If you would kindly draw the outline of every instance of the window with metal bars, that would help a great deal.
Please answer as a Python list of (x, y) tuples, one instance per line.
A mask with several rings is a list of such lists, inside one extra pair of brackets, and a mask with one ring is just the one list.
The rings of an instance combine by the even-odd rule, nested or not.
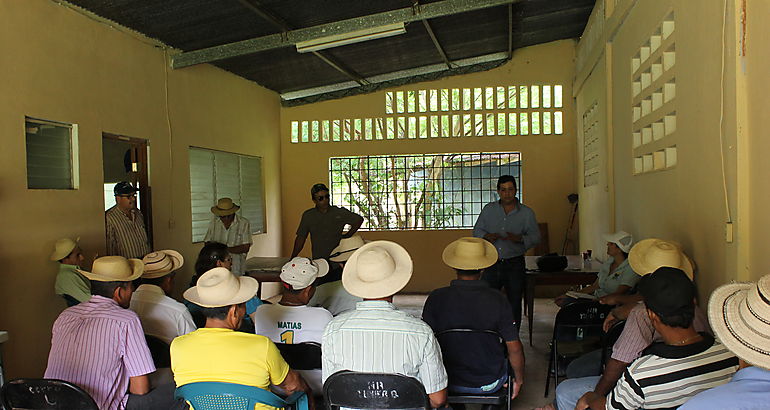
[(411, 230), (462, 229), (471, 228), (484, 205), (498, 199), (496, 192), (496, 181), (502, 175), (512, 175), (517, 179), (518, 196), (521, 197), (521, 154), (517, 152), (481, 152), (473, 153), (406, 154), (390, 155), (332, 157), (329, 162), (329, 175), (332, 204), (345, 207), (365, 217), (362, 230)]

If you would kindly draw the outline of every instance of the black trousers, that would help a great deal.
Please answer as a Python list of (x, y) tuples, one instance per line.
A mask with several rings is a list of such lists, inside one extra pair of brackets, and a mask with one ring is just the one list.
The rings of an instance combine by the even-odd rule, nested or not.
[(505, 288), (507, 298), (512, 308), (513, 318), (517, 324), (521, 325), (522, 309), (522, 296), (525, 284), (525, 261), (524, 256), (509, 258), (510, 259), (499, 260), (496, 264), (485, 270), (482, 276), (482, 280), (488, 282), (490, 286), (496, 289)]

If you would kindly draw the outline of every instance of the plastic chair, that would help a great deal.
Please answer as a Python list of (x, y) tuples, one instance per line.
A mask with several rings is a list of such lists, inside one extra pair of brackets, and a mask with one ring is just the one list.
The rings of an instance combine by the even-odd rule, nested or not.
[(607, 333), (603, 335), (602, 340), (602, 350), (601, 365), (603, 369), (606, 364), (607, 360), (611, 357), (613, 347), (615, 343), (619, 338), (624, 328), (626, 321), (622, 320), (615, 323), (611, 326)]
[(252, 386), (220, 382), (194, 382), (177, 387), (174, 397), (184, 399), (196, 410), (253, 410), (258, 403), (277, 408), (292, 408), (298, 410), (308, 410), (308, 398), (304, 392), (296, 392), (284, 399), (267, 390)]
[[(455, 372), (488, 373), (490, 384), (500, 378), (502, 368), (508, 373), (506, 385), (493, 392), (486, 394), (457, 393), (452, 391), (450, 386), (447, 402), (461, 404), (478, 404), (484, 406), (481, 408), (488, 408), (493, 406), (511, 408), (511, 400), (513, 373), (508, 360), (508, 350), (504, 339), (498, 332), (491, 330), (468, 329), (459, 328), (455, 329), (449, 329), (436, 333), (436, 337), (442, 349), (444, 363), (449, 377), (449, 384), (452, 386)], [(445, 347), (453, 338), (456, 345), (463, 346), (481, 346), (484, 340), (492, 340), (499, 346), (500, 368), (490, 368), (483, 366), (479, 366), (477, 361), (473, 354), (474, 349), (465, 349), (463, 353), (451, 351)]]
[(358, 409), (431, 409), (430, 400), (423, 386), (417, 379), (399, 374), (371, 373), (361, 373), (344, 370), (335, 373), (327, 378), (323, 388), (327, 409), (332, 410), (342, 407)]
[(552, 375), (557, 386), (560, 368), (560, 360), (568, 361), (600, 347), (601, 343), (603, 321), (613, 306), (603, 305), (593, 301), (578, 301), (561, 308), (555, 318), (553, 335), (550, 345), (550, 354), (544, 396), (548, 395)]
[(85, 410), (99, 410), (97, 405), (87, 392), (72, 383), (55, 379), (15, 379), (3, 385), (1, 396), (3, 406), (7, 409), (56, 410), (80, 409)]
[(159, 369), (162, 368), (170, 368), (171, 364), (170, 357), (170, 346), (161, 339), (151, 335), (145, 334), (146, 341), (150, 351), (155, 367)]
[(321, 357), (322, 350), (320, 344), (315, 342), (302, 342), (304, 343), (293, 344), (275, 343), (285, 361), (289, 364), (289, 367), (295, 370), (314, 370), (321, 369), (322, 362)]

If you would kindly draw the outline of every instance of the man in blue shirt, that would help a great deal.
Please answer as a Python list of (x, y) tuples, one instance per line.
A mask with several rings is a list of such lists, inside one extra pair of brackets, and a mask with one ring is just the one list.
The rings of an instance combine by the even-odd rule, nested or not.
[(498, 262), (484, 272), (482, 279), (486, 281), (494, 288), (498, 289), (504, 287), (513, 312), (513, 317), (516, 324), (521, 322), (522, 303), (521, 299), (525, 281), (525, 266), (524, 255), (527, 250), (537, 245), (540, 241), (540, 234), (535, 215), (532, 209), (520, 203), (516, 196), (517, 190), (515, 178), (510, 175), (503, 175), (497, 181), (497, 192), (500, 199), (486, 205), (482, 210), (474, 226), (473, 236), (483, 238), (493, 244), (498, 252), (499, 258)]

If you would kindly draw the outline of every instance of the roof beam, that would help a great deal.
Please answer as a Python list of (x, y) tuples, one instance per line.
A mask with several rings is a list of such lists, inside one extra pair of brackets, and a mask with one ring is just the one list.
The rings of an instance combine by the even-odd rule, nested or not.
[(448, 66), (446, 67), (452, 69), (451, 63), (448, 58), (445, 52), (439, 42), (432, 29), (432, 28), (427, 20), (422, 20), (423, 23), (437, 51), (440, 55), (444, 62)]
[(278, 33), (270, 35), (182, 53), (172, 57), (172, 67), (176, 69), (198, 64), (206, 63), (254, 53), (271, 49), (292, 46), (299, 42), (326, 37), (332, 35), (339, 34), (401, 22), (406, 23), (440, 17), (517, 2), (522, 0), (444, 0), (423, 5), (418, 8), (408, 7), (325, 24)]

